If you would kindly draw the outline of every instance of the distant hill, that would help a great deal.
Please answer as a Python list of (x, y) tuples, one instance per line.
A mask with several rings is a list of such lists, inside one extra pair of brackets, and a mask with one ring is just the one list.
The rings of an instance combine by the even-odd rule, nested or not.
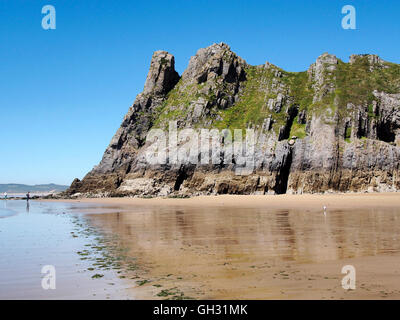
[(68, 186), (53, 184), (28, 185), (20, 184), (0, 184), (0, 193), (5, 193), (3, 192), (11, 193), (15, 193), (36, 192), (46, 192), (55, 191), (59, 192), (64, 191), (68, 188)]

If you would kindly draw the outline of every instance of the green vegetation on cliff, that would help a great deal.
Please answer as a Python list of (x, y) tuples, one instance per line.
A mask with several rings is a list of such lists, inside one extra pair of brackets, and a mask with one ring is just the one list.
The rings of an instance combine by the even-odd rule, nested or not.
[(339, 60), (338, 67), (336, 73), (336, 82), (337, 88), (336, 93), (339, 98), (339, 104), (344, 106), (349, 103), (358, 104), (371, 103), (374, 97), (371, 93), (375, 90), (390, 93), (398, 93), (400, 89), (400, 65), (390, 63), (386, 63), (380, 67), (380, 65), (376, 66), (370, 63), (367, 56), (358, 56), (353, 63), (345, 63)]
[[(400, 66), (395, 64), (383, 62), (379, 65), (372, 63), (367, 55), (355, 57), (351, 63), (345, 63), (338, 59), (334, 71), (323, 71), (323, 83), (316, 87), (313, 79), (308, 71), (300, 72), (287, 72), (273, 65), (249, 66), (245, 67), (246, 79), (241, 86), (238, 100), (232, 105), (225, 108), (218, 108), (216, 92), (233, 96), (229, 86), (218, 78), (198, 84), (194, 83), (186, 83), (181, 79), (175, 87), (169, 92), (165, 101), (154, 113), (153, 127), (166, 126), (169, 120), (191, 121), (195, 102), (205, 103), (208, 113), (201, 116), (201, 121), (192, 122), (192, 126), (203, 125), (218, 128), (244, 129), (250, 127), (260, 128), (267, 118), (272, 119), (272, 130), (277, 134), (286, 126), (290, 126), (289, 133), (303, 139), (306, 135), (306, 125), (298, 120), (297, 114), (303, 111), (307, 118), (313, 115), (326, 115), (327, 123), (331, 123), (336, 112), (339, 121), (350, 115), (351, 109), (347, 109), (350, 102), (355, 106), (366, 106), (369, 118), (375, 117), (372, 105), (374, 99), (373, 90), (389, 93), (396, 93), (400, 91)], [(295, 107), (297, 111), (294, 119), (290, 119), (288, 111), (291, 107)], [(315, 99), (318, 93), (319, 98)]]
[(291, 131), (290, 132), (289, 137), (295, 136), (300, 139), (301, 139), (305, 138), (306, 134), (306, 125), (304, 124), (299, 124), (297, 121), (297, 116), (291, 127)]
[(273, 79), (273, 75), (270, 70), (266, 70), (262, 68), (251, 66), (246, 69), (246, 75), (247, 77), (245, 86), (241, 96), (238, 102), (230, 108), (223, 110), (219, 113), (221, 120), (216, 122), (215, 125), (218, 128), (246, 128), (249, 123), (257, 125), (263, 124), (261, 122), (271, 114), (267, 109), (266, 102), (271, 98), (276, 98), (276, 95), (272, 94), (268, 94), (268, 87)]
[[(278, 134), (280, 128), (286, 124), (288, 117), (286, 110), (289, 105), (298, 105), (298, 111), (307, 110), (312, 101), (312, 96), (313, 92), (308, 80), (307, 72), (287, 72), (274, 66), (267, 68), (263, 66), (251, 66), (246, 70), (247, 78), (245, 86), (238, 102), (230, 108), (220, 112), (221, 120), (216, 122), (215, 126), (219, 128), (247, 128), (249, 124), (254, 126), (258, 126), (262, 124), (264, 120), (270, 117), (273, 122), (272, 129)], [(279, 92), (285, 97), (289, 97), (290, 101), (280, 101), (282, 105), (277, 112), (272, 105), (272, 110), (268, 107), (268, 103), (271, 99), (275, 103), (278, 96), (276, 88), (279, 88)], [(301, 138), (305, 137), (305, 125), (297, 124), (297, 117), (293, 123), (293, 128), (291, 132)]]
[(186, 119), (189, 107), (192, 102), (196, 101), (199, 97), (204, 96), (199, 92), (205, 84), (194, 85), (196, 84), (191, 84), (185, 85), (181, 79), (174, 88), (168, 93), (167, 98), (163, 103), (156, 111), (154, 115), (154, 126), (156, 127), (166, 125), (167, 122), (173, 120)]

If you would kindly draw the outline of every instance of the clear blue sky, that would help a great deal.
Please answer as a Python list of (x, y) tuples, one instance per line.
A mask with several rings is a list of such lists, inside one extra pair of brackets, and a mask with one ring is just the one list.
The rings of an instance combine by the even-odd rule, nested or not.
[[(0, 0), (0, 128), (1, 145), (0, 162), (0, 183), (50, 183), (70, 184), (75, 177), (81, 178), (100, 160), (105, 149), (135, 97), (143, 88), (153, 51), (163, 49), (175, 55), (177, 70), (182, 73), (192, 55), (200, 48), (221, 41), (228, 43), (234, 51), (251, 64), (261, 64), (268, 61), (290, 71), (305, 70), (322, 53), (327, 51), (346, 61), (351, 53), (374, 53), (390, 61), (399, 63), (400, 1), (346, 0), (304, 0), (300, 1), (278, 0), (243, 1), (229, 0), (196, 1), (188, 0), (171, 1), (73, 0)], [(345, 30), (341, 28), (341, 8), (347, 4), (354, 5), (357, 11), (357, 30)], [(51, 3), (56, 9), (56, 30), (43, 30), (41, 26), (41, 7)]]

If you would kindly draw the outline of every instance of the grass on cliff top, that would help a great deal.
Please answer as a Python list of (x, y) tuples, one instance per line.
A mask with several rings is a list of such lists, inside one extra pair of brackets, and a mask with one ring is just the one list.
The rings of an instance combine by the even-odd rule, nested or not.
[[(266, 118), (271, 117), (273, 120), (273, 130), (277, 133), (287, 120), (286, 110), (287, 106), (283, 106), (280, 112), (277, 113), (268, 109), (267, 104), (269, 100), (277, 97), (276, 91), (272, 87), (282, 86), (284, 95), (288, 95), (293, 97), (294, 103), (298, 104), (300, 111), (308, 108), (312, 101), (312, 90), (308, 80), (307, 72), (293, 73), (286, 72), (276, 67), (271, 67), (267, 69), (261, 67), (251, 66), (246, 69), (247, 78), (239, 101), (234, 105), (224, 110), (220, 110), (218, 114), (221, 120), (216, 121), (214, 116), (210, 117), (212, 124), (211, 126), (220, 129), (228, 128), (235, 129), (243, 129), (247, 128), (249, 124), (256, 125), (261, 125)], [(153, 127), (163, 127), (167, 125), (168, 121), (182, 119), (186, 119), (190, 110), (189, 105), (200, 97), (212, 102), (216, 99), (213, 92), (208, 92), (208, 94), (200, 93), (205, 84), (196, 84), (184, 85), (181, 79), (175, 88), (169, 93), (166, 101), (154, 112)], [(305, 136), (305, 131), (300, 124), (299, 126), (294, 125), (293, 131), (297, 136), (301, 137)], [(280, 72), (282, 77), (276, 77), (275, 72)], [(223, 91), (227, 88), (219, 88)]]
[[(271, 117), (274, 121), (273, 129), (277, 132), (281, 126), (285, 124), (286, 120), (285, 106), (277, 113), (268, 109), (267, 103), (271, 99), (275, 99), (277, 95), (271, 88), (273, 84), (273, 80), (279, 81), (282, 85), (286, 86), (284, 79), (288, 77), (289, 73), (275, 67), (267, 69), (255, 66), (249, 66), (246, 71), (247, 78), (244, 89), (238, 102), (228, 109), (220, 111), (219, 116), (223, 119), (214, 123), (214, 126), (220, 129), (224, 128), (239, 129), (244, 129), (248, 127), (248, 124), (256, 125), (261, 125), (266, 118)], [(281, 78), (274, 76), (274, 72), (281, 72), (282, 76)], [(285, 81), (291, 81), (289, 79)]]
[[(271, 117), (274, 121), (272, 129), (277, 133), (287, 120), (286, 109), (288, 105), (297, 105), (300, 112), (305, 109), (309, 118), (312, 114), (321, 115), (326, 115), (328, 119), (333, 119), (333, 115), (338, 111), (339, 119), (348, 116), (347, 104), (351, 102), (355, 105), (364, 105), (368, 107), (368, 113), (370, 117), (374, 116), (372, 102), (375, 98), (372, 93), (375, 90), (391, 93), (400, 93), (400, 65), (385, 62), (386, 69), (377, 67), (371, 72), (368, 57), (360, 57), (352, 64), (339, 61), (336, 71), (325, 75), (327, 87), (330, 83), (336, 88), (334, 92), (322, 94), (322, 101), (312, 102), (315, 93), (307, 71), (301, 72), (287, 72), (274, 66), (268, 68), (253, 66), (247, 67), (246, 72), (247, 79), (243, 87), (239, 100), (232, 106), (223, 110), (213, 110), (206, 120), (210, 120), (212, 127), (220, 129), (226, 128), (237, 129), (246, 129), (250, 123), (254, 126), (261, 125), (266, 118)], [(186, 119), (191, 111), (189, 105), (200, 97), (212, 102), (216, 99), (214, 92), (202, 93), (205, 83), (185, 85), (181, 79), (173, 90), (168, 94), (168, 98), (160, 108), (154, 114), (154, 127), (164, 124), (171, 120)], [(283, 106), (281, 111), (277, 113), (268, 109), (268, 99), (276, 99), (279, 86), (281, 92), (290, 99), (289, 104)], [(305, 126), (298, 124), (295, 118), (289, 135), (295, 135), (301, 138), (306, 137)], [(220, 120), (216, 121), (214, 112), (217, 112)], [(225, 88), (220, 88), (223, 92)], [(278, 71), (281, 75), (277, 76)]]
[(367, 56), (363, 57), (358, 57), (353, 64), (343, 62), (339, 60), (339, 62), (336, 73), (336, 93), (339, 99), (338, 104), (343, 107), (347, 106), (348, 103), (352, 103), (356, 105), (367, 104), (369, 108), (369, 113), (373, 114), (372, 110), (370, 105), (375, 98), (372, 93), (375, 90), (382, 91), (388, 93), (398, 93), (400, 90), (400, 65), (389, 63), (385, 64), (386, 68), (381, 68), (377, 65), (371, 72), (370, 68), (370, 64)]
[(208, 100), (212, 98), (210, 93), (210, 96), (199, 93), (204, 86), (204, 82), (203, 84), (184, 84), (181, 78), (177, 85), (168, 93), (167, 98), (161, 106), (154, 112), (153, 127), (158, 127), (166, 125), (168, 121), (186, 119), (188, 115), (189, 109), (190, 104), (195, 101), (202, 96)]
[(294, 102), (296, 104), (299, 106), (299, 111), (307, 110), (312, 103), (314, 93), (310, 83), (309, 78), (307, 71), (302, 72), (295, 72), (287, 73), (288, 77), (283, 79), (290, 88), (290, 95), (293, 96)]
[(261, 124), (263, 119), (265, 119), (269, 114), (266, 107), (267, 98), (273, 98), (277, 97), (272, 95), (268, 97), (267, 96), (265, 88), (272, 78), (272, 75), (267, 70), (251, 66), (246, 71), (247, 80), (246, 81), (243, 93), (238, 102), (234, 105), (227, 109), (223, 110), (219, 114), (222, 120), (216, 122), (215, 126), (220, 129), (225, 128), (239, 129), (246, 128), (248, 123)]
[[(278, 96), (273, 93), (272, 86), (282, 86), (287, 92), (283, 94), (290, 96), (293, 101), (292, 104), (298, 105), (299, 111), (306, 110), (312, 103), (313, 92), (311, 86), (308, 81), (308, 76), (307, 72), (286, 72), (275, 67), (267, 69), (252, 66), (246, 70), (247, 76), (245, 87), (239, 100), (234, 106), (220, 112), (222, 120), (215, 123), (216, 128), (233, 128), (243, 129), (247, 127), (249, 123), (256, 125), (261, 125), (266, 118), (271, 117), (274, 121), (272, 129), (278, 134), (280, 128), (286, 124), (287, 118), (286, 110), (287, 105), (283, 106), (280, 112), (277, 113), (268, 109), (268, 99), (274, 99)], [(294, 121), (291, 132), (300, 138), (304, 138), (306, 134), (305, 129), (305, 125), (301, 125)], [(282, 77), (276, 77), (274, 72), (280, 72)]]

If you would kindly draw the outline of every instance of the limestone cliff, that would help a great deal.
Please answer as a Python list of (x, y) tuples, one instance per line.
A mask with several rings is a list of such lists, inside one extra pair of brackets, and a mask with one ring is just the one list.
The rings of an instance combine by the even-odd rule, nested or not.
[[(164, 51), (156, 51), (153, 56), (143, 92), (138, 95), (108, 147), (100, 163), (80, 181), (76, 179), (67, 192), (68, 195), (83, 194), (98, 196), (138, 195), (143, 196), (169, 196), (208, 194), (264, 194), (334, 192), (395, 191), (400, 189), (399, 163), (400, 157), (400, 66), (383, 60), (374, 55), (352, 55), (348, 64), (328, 53), (323, 54), (305, 72), (287, 72), (269, 63), (253, 67), (231, 51), (228, 45), (221, 43), (200, 50), (190, 60), (188, 67), (180, 77), (174, 68), (174, 56)], [(148, 164), (145, 154), (151, 143), (145, 139), (151, 128), (168, 129), (174, 119), (178, 128), (254, 129), (258, 138), (254, 151), (254, 168), (245, 174), (240, 173), (240, 165), (236, 159), (228, 164), (222, 156), (218, 163), (203, 164), (181, 163)], [(199, 155), (210, 151), (199, 148)]]

